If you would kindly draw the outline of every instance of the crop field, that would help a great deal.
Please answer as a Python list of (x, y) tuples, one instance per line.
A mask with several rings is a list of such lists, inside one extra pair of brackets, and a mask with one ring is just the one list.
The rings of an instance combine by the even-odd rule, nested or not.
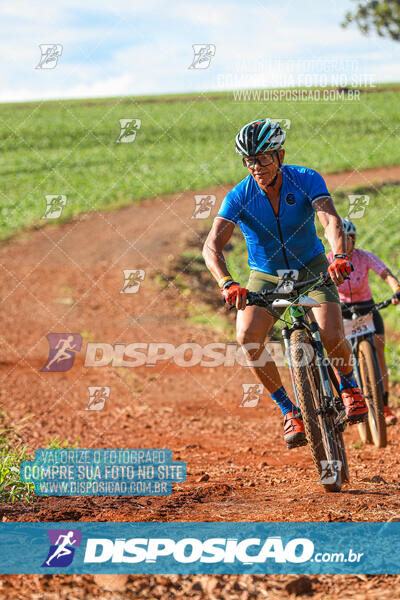
[[(360, 170), (400, 164), (400, 148), (394, 133), (400, 128), (400, 115), (398, 109), (399, 92), (383, 91), (379, 93), (361, 94), (359, 101), (323, 102), (269, 102), (235, 101), (232, 95), (197, 95), (184, 102), (173, 98), (154, 97), (152, 103), (128, 98), (100, 100), (49, 102), (0, 106), (0, 175), (2, 183), (0, 194), (0, 237), (4, 238), (24, 227), (34, 224), (39, 225), (45, 209), (45, 195), (62, 194), (68, 198), (62, 218), (93, 210), (107, 210), (127, 205), (145, 198), (237, 181), (244, 176), (244, 169), (234, 149), (233, 139), (240, 126), (258, 116), (269, 116), (290, 121), (286, 145), (286, 163), (310, 166), (327, 174), (349, 169)], [(120, 132), (119, 119), (141, 120), (134, 143), (118, 143)]]

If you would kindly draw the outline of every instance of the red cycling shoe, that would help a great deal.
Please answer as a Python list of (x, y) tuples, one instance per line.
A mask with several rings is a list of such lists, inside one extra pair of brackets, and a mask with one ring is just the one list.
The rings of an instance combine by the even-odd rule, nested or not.
[(353, 388), (348, 388), (341, 391), (342, 398), (345, 408), (346, 412), (347, 420), (349, 424), (353, 424), (365, 421), (368, 419), (368, 408), (365, 401), (364, 397), (358, 387)]
[(306, 445), (307, 441), (305, 433), (304, 425), (299, 412), (294, 413), (292, 411), (287, 413), (284, 417), (284, 441), (286, 442), (288, 450), (296, 447)]
[(397, 418), (389, 406), (384, 406), (384, 410), (385, 420), (386, 426), (389, 426), (393, 425), (397, 423)]

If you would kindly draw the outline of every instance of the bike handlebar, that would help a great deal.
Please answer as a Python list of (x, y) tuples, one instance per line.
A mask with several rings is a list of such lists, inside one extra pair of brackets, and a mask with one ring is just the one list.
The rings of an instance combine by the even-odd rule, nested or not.
[[(370, 308), (368, 313), (364, 313), (368, 314), (376, 310), (380, 310), (392, 304), (392, 298), (391, 298), (384, 301), (377, 303), (373, 304)], [(355, 304), (352, 306), (347, 308), (354, 314), (355, 314), (357, 313), (359, 308), (364, 308), (364, 306), (360, 304)]]
[(387, 307), (388, 306), (392, 304), (392, 298), (386, 300), (375, 304), (375, 308), (378, 310), (380, 310)]
[(247, 292), (246, 298), (248, 307), (252, 305), (264, 306), (268, 303), (268, 299), (274, 297), (274, 298), (281, 297), (296, 297), (295, 290), (320, 282), (318, 285), (314, 285), (314, 290), (325, 285), (333, 285), (333, 283), (328, 272), (321, 272), (319, 276), (309, 280), (295, 283), (289, 282), (293, 284), (290, 291), (285, 292), (282, 288), (284, 286), (284, 282), (277, 285), (277, 287), (271, 290), (263, 290), (259, 292)]

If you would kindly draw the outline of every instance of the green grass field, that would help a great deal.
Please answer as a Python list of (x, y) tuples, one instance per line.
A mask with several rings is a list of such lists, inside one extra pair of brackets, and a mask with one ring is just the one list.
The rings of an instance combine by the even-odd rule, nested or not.
[[(63, 217), (91, 210), (116, 208), (148, 197), (190, 189), (205, 189), (209, 186), (237, 181), (244, 176), (244, 170), (234, 148), (234, 136), (242, 124), (260, 116), (291, 119), (286, 145), (286, 163), (309, 165), (324, 172), (333, 172), (345, 169), (400, 164), (400, 147), (393, 132), (400, 127), (399, 92), (383, 92), (374, 94), (361, 94), (360, 101), (328, 102), (256, 102), (234, 101), (232, 94), (220, 94), (217, 101), (183, 102), (170, 97), (168, 102), (146, 102), (131, 98), (52, 102), (0, 105), (0, 133), (1, 147), (0, 174), (2, 183), (0, 195), (0, 238), (4, 238), (29, 225), (44, 223), (45, 195), (62, 194), (68, 198)], [(141, 118), (141, 126), (133, 143), (116, 143), (120, 130), (119, 121), (123, 118)]]

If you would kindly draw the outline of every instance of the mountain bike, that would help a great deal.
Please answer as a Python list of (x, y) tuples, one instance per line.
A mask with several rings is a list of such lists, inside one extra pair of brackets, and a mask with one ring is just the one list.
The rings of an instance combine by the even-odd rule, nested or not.
[(342, 483), (349, 480), (349, 470), (342, 433), (346, 426), (346, 414), (335, 375), (329, 359), (325, 356), (318, 325), (315, 320), (310, 318), (309, 309), (320, 306), (318, 302), (306, 295), (321, 286), (333, 284), (328, 273), (321, 273), (319, 277), (304, 282), (296, 282), (287, 278), (274, 289), (247, 293), (247, 305), (256, 305), (272, 310), (276, 307), (285, 307), (284, 316), (288, 314), (290, 320), (280, 317), (286, 324), (282, 329), (286, 356), (290, 372), (295, 400), (304, 424), (306, 436), (314, 463), (319, 475), (320, 481), (326, 491), (337, 492), (341, 490)]
[(346, 337), (351, 342), (355, 377), (368, 405), (368, 421), (358, 425), (361, 439), (364, 443), (372, 443), (381, 448), (387, 446), (386, 426), (384, 410), (384, 389), (382, 376), (374, 340), (375, 327), (373, 321), (373, 310), (380, 310), (391, 304), (391, 299), (372, 305), (370, 311), (363, 315), (358, 312), (358, 304), (348, 307), (352, 313), (352, 319), (343, 319)]

